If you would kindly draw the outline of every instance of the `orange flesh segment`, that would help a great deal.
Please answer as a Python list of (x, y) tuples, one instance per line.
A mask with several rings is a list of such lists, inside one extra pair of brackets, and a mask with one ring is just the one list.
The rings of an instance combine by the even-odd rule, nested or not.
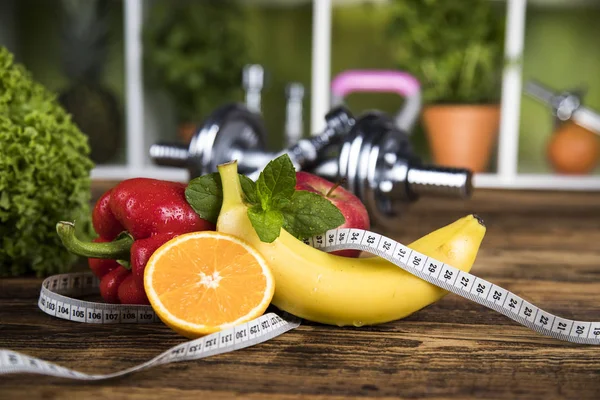
[(238, 243), (213, 237), (205, 237), (200, 240), (190, 240), (179, 243), (163, 255), (156, 266), (152, 278), (153, 288), (159, 300), (172, 316), (192, 324), (216, 326), (236, 320), (246, 315), (263, 300), (267, 286), (267, 281), (260, 264), (254, 256)]

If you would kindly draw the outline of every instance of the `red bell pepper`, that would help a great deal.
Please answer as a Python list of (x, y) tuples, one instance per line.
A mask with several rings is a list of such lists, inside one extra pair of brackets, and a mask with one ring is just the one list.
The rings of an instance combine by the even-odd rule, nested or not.
[(103, 194), (96, 203), (91, 216), (94, 228), (99, 237), (91, 243), (83, 243), (76, 238), (73, 223), (59, 222), (57, 230), (65, 246), (73, 253), (88, 257), (89, 267), (101, 281), (100, 286), (101, 295), (106, 302), (128, 304), (148, 304), (143, 282), (144, 271), (147, 262), (156, 249), (169, 240), (183, 233), (216, 229), (214, 224), (199, 217), (187, 202), (185, 196), (186, 184), (146, 178), (134, 178), (123, 181)]

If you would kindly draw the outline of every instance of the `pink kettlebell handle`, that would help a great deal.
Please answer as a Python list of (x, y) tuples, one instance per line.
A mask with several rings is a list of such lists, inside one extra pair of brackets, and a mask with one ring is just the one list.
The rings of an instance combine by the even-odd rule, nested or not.
[(338, 75), (334, 78), (331, 85), (332, 97), (331, 101), (334, 106), (343, 103), (345, 96), (353, 92), (392, 92), (404, 97), (405, 99), (403, 106), (395, 116), (395, 122), (397, 127), (407, 132), (410, 132), (418, 117), (421, 109), (421, 99), (420, 84), (418, 80), (410, 74), (403, 72), (391, 70), (349, 70)]
[(342, 73), (336, 76), (331, 85), (332, 93), (334, 97), (341, 99), (353, 92), (394, 92), (404, 97), (410, 97), (420, 92), (420, 85), (417, 79), (405, 72), (381, 70), (351, 70)]

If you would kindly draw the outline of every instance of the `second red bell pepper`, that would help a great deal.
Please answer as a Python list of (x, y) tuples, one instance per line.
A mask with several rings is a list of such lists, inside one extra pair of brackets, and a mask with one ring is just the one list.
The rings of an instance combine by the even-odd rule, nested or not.
[(66, 247), (74, 253), (89, 257), (88, 263), (91, 269), (100, 280), (101, 295), (106, 302), (128, 304), (148, 304), (143, 285), (143, 277), (146, 264), (151, 256), (161, 245), (178, 235), (190, 232), (216, 229), (214, 224), (199, 217), (187, 202), (185, 196), (186, 184), (147, 178), (134, 178), (123, 181), (103, 194), (96, 203), (91, 216), (94, 228), (99, 237), (92, 243), (83, 243), (76, 239), (72, 224), (62, 222), (57, 225), (57, 230)]

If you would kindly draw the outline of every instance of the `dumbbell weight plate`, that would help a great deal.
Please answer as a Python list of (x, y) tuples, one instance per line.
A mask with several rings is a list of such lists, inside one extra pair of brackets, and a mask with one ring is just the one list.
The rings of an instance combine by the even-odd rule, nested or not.
[(382, 117), (379, 113), (371, 112), (358, 119), (344, 142), (340, 151), (339, 164), (339, 177), (346, 179), (345, 187), (357, 195), (369, 211), (371, 219), (375, 222), (382, 218), (377, 207), (377, 162), (379, 151), (379, 142), (388, 127), (382, 125)]
[[(261, 152), (265, 150), (266, 130), (259, 115), (249, 110), (245, 105), (236, 103), (226, 105), (219, 108), (210, 115), (191, 140), (188, 152), (188, 158), (190, 174), (190, 178), (217, 171), (218, 165), (232, 160), (235, 155), (245, 151), (257, 151)], [(240, 173), (245, 173), (243, 165), (239, 165)]]

